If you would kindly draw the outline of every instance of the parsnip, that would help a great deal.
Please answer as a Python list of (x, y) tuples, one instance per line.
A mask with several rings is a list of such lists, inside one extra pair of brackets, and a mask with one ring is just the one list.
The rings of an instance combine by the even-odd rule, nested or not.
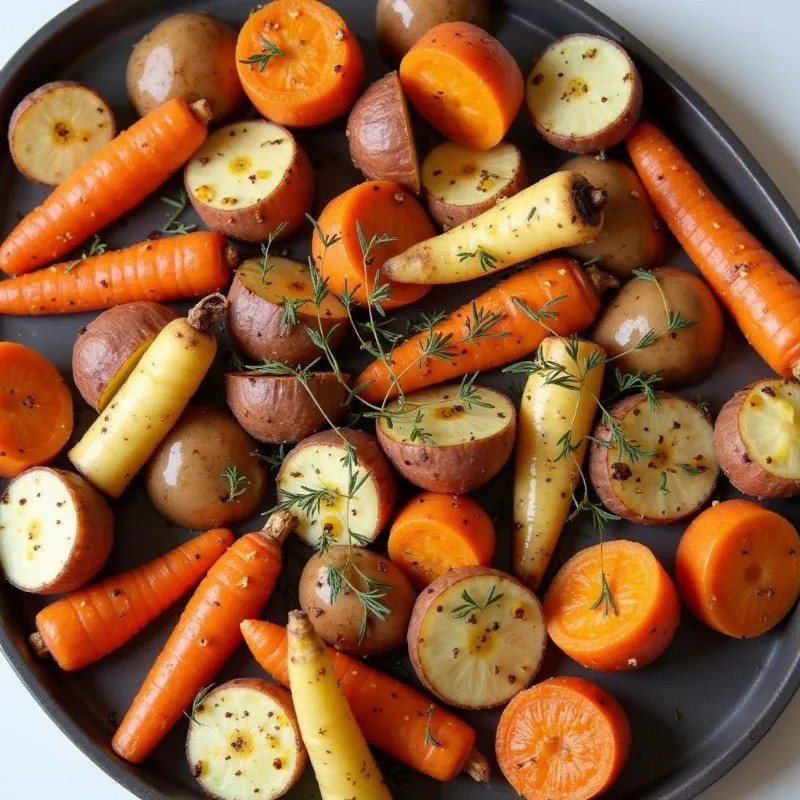
[[(572, 345), (568, 340), (548, 336), (541, 345), (541, 355), (546, 362), (560, 365), (572, 378), (569, 383), (573, 388), (546, 382), (551, 370), (530, 374), (524, 388), (518, 419), (513, 497), (513, 573), (532, 589), (538, 588), (554, 551), (562, 528), (570, 511), (573, 491), (579, 478), (579, 468), (583, 461), (603, 379), (603, 363), (585, 371), (586, 359), (592, 355), (604, 357), (604, 350), (590, 341), (577, 340), (577, 352), (568, 352)], [(566, 458), (558, 458), (564, 450), (563, 438), (568, 432), (573, 445), (579, 444), (578, 449)]]
[(166, 325), (154, 340), (132, 373), (82, 438), (68, 453), (68, 457), (79, 472), (98, 488), (110, 496), (119, 497), (178, 419), (213, 362), (217, 348), (216, 338), (209, 330), (225, 311), (227, 300), (217, 293), (201, 300), (189, 313), (188, 317), (175, 320)]
[(343, 800), (350, 798), (361, 800), (391, 800), (391, 796), (360, 729), (354, 719), (347, 701), (339, 686), (336, 674), (324, 645), (303, 611), (293, 611), (289, 614), (288, 629), (288, 669), (291, 691), (299, 727), (320, 788), (322, 800)]
[(592, 240), (602, 228), (605, 193), (593, 187), (578, 172), (562, 171), (551, 175), (479, 215), (444, 233), (413, 246), (401, 254), (387, 260), (382, 267), (383, 273), (394, 281), (423, 284), (439, 284), (460, 282), (480, 277), (488, 272), (503, 270), (525, 260), (559, 248), (574, 246)]

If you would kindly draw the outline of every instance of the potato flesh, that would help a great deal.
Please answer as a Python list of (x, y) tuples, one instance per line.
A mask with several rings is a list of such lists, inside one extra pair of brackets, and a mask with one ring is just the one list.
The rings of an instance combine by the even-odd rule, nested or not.
[(766, 471), (779, 477), (794, 480), (800, 479), (800, 389), (796, 383), (780, 380), (760, 381), (744, 399), (738, 417), (739, 431), (749, 455)]
[(231, 212), (257, 204), (269, 196), (280, 186), (295, 154), (296, 145), (285, 129), (268, 122), (251, 120), (226, 126), (214, 132), (192, 158), (186, 169), (186, 183), (189, 190), (200, 203), (212, 209)]
[[(481, 575), (460, 580), (441, 593), (431, 605), (420, 627), (419, 659), (425, 677), (436, 693), (447, 702), (474, 708), (494, 706), (507, 701), (529, 683), (538, 670), (545, 649), (546, 629), (540, 605), (531, 594), (516, 582), (496, 575)], [(476, 609), (461, 616), (461, 611), (454, 611), (465, 604), (464, 591), (478, 604), (484, 606), (492, 593), (503, 596), (484, 610)]]
[(58, 476), (47, 470), (32, 469), (10, 485), (0, 505), (0, 568), (20, 588), (34, 590), (51, 583), (60, 575), (67, 563), (74, 547), (77, 534), (78, 517), (68, 489)]
[(238, 800), (245, 797), (277, 798), (291, 786), (298, 759), (296, 731), (280, 703), (270, 695), (250, 687), (223, 688), (207, 696), (191, 724), (187, 744), (187, 754), (192, 771), (206, 790), (222, 800)]

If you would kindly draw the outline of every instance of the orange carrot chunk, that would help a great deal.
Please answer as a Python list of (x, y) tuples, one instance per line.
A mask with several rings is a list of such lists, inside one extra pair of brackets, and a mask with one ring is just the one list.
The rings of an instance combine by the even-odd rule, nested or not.
[(545, 597), (544, 610), (550, 637), (563, 652), (585, 667), (605, 671), (626, 671), (644, 667), (661, 655), (674, 638), (680, 618), (680, 602), (677, 590), (661, 564), (647, 547), (635, 542), (621, 540), (606, 543), (599, 545), (584, 549), (571, 558), (555, 576)]
[(626, 714), (615, 698), (598, 686), (584, 679), (572, 677), (555, 677), (525, 690), (513, 698), (502, 714), (496, 734), (496, 755), (503, 774), (515, 790), (526, 800), (589, 800), (608, 790), (619, 776), (629, 756), (631, 745), (631, 729)]
[(737, 638), (749, 638), (761, 635), (779, 623), (794, 605), (800, 594), (800, 538), (796, 529), (780, 515), (754, 502), (736, 499), (720, 503), (705, 510), (691, 522), (680, 541), (676, 559), (676, 579), (682, 598), (693, 614), (710, 627), (726, 635)]

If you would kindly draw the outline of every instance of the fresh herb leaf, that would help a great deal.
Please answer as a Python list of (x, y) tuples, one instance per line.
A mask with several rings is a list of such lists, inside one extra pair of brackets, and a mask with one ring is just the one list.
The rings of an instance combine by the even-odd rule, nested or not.
[(212, 690), (215, 684), (212, 683), (200, 690), (193, 700), (190, 712), (184, 711), (184, 715), (192, 722), (198, 724), (202, 724), (197, 719), (197, 714), (203, 710), (202, 708), (203, 702), (207, 696)]
[(601, 567), (601, 589), (600, 596), (590, 608), (593, 610), (602, 609), (603, 616), (608, 616), (610, 609), (616, 617), (619, 615), (615, 600), (609, 586), (605, 572)]
[(271, 58), (285, 56), (285, 52), (276, 45), (262, 36), (259, 37), (262, 47), (262, 51), (251, 55), (244, 59), (240, 59), (239, 63), (254, 65), (258, 65), (260, 73), (264, 71)]
[(469, 594), (466, 589), (462, 591), (461, 596), (463, 602), (451, 610), (451, 614), (457, 619), (461, 619), (477, 611), (484, 611), (489, 608), (492, 604), (498, 602), (505, 594), (496, 592), (496, 585), (492, 585), (486, 599), (483, 604), (476, 602)]
[(80, 263), (90, 257), (101, 255), (107, 251), (108, 245), (96, 234), (91, 241), (87, 249), (84, 249), (79, 258), (73, 261), (65, 267), (64, 274), (68, 274)]
[(162, 235), (183, 235), (195, 230), (197, 226), (193, 224), (186, 225), (178, 220), (186, 209), (188, 205), (188, 194), (184, 188), (180, 188), (177, 192), (174, 198), (170, 197), (162, 197), (160, 201), (176, 209), (161, 230)]
[(244, 495), (247, 491), (247, 484), (250, 482), (246, 476), (239, 473), (238, 469), (235, 465), (225, 468), (221, 474), (226, 480), (228, 484), (228, 489), (226, 497), (224, 499), (225, 502), (232, 502), (238, 497)]
[(441, 747), (441, 743), (433, 736), (431, 729), (431, 723), (434, 710), (434, 706), (430, 705), (426, 711), (427, 720), (424, 740), (426, 744), (436, 747)]
[(497, 257), (489, 253), (480, 246), (473, 252), (460, 252), (456, 254), (460, 263), (468, 259), (478, 257), (479, 265), (483, 272), (487, 272), (496, 269)]

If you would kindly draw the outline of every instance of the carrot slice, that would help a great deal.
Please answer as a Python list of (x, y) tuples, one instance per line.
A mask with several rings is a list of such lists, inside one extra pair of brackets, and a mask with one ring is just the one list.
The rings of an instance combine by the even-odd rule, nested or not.
[(605, 792), (616, 781), (628, 758), (631, 746), (631, 729), (626, 714), (614, 697), (590, 681), (573, 677), (555, 677), (525, 690), (513, 698), (502, 714), (496, 734), (496, 754), (500, 768), (512, 787), (526, 800), (589, 800)]
[(516, 60), (502, 44), (483, 29), (466, 22), (448, 22), (431, 28), (407, 53), (400, 64), (400, 77), (403, 88), (409, 99), (421, 114), (446, 137), (464, 146), (480, 150), (490, 149), (502, 140), (518, 112), (523, 99), (524, 80)]
[[(346, 289), (352, 292), (354, 301), (365, 306), (369, 295), (375, 291), (375, 274), (387, 259), (403, 252), (411, 246), (435, 235), (435, 229), (423, 208), (411, 194), (395, 183), (387, 181), (369, 181), (351, 188), (328, 203), (319, 218), (318, 223), (327, 240), (336, 237), (342, 237), (326, 250), (317, 231), (312, 234), (312, 252), (318, 268), (328, 280), (331, 291), (339, 297)], [(390, 309), (416, 302), (430, 290), (431, 286), (395, 283), (381, 276), (381, 286), (389, 283), (389, 298), (380, 304), (385, 308)], [(374, 235), (396, 236), (396, 240), (375, 245), (364, 262), (356, 222), (361, 225), (367, 244)]]
[(682, 598), (693, 614), (711, 628), (731, 637), (748, 638), (763, 634), (783, 619), (796, 602), (800, 593), (800, 538), (796, 529), (780, 515), (754, 502), (740, 499), (723, 502), (709, 508), (696, 517), (686, 530), (679, 544), (676, 560), (676, 579)]
[(274, 0), (251, 15), (241, 30), (238, 38), (236, 52), (238, 74), (246, 93), (257, 110), (269, 119), (280, 124), (297, 127), (311, 127), (324, 124), (346, 113), (356, 100), (364, 78), (364, 60), (358, 40), (341, 17), (332, 9), (318, 0)]
[(65, 445), (73, 429), (73, 405), (70, 390), (55, 366), (47, 359), (32, 349), (15, 342), (0, 342), (0, 477), (13, 478), (30, 467), (50, 463)]
[[(625, 671), (644, 667), (662, 654), (674, 637), (680, 619), (680, 600), (674, 584), (652, 552), (642, 544), (621, 540), (603, 544), (594, 546), (581, 551), (570, 559), (555, 576), (545, 597), (544, 608), (550, 637), (563, 652), (585, 667), (605, 671)], [(604, 592), (603, 575), (608, 588)]]
[(390, 531), (388, 545), (389, 558), (409, 579), (416, 589), (420, 590), (451, 568), (464, 566), (490, 566), (495, 551), (495, 532), (491, 519), (476, 501), (467, 496), (437, 493), (426, 491), (415, 496), (401, 509)]

